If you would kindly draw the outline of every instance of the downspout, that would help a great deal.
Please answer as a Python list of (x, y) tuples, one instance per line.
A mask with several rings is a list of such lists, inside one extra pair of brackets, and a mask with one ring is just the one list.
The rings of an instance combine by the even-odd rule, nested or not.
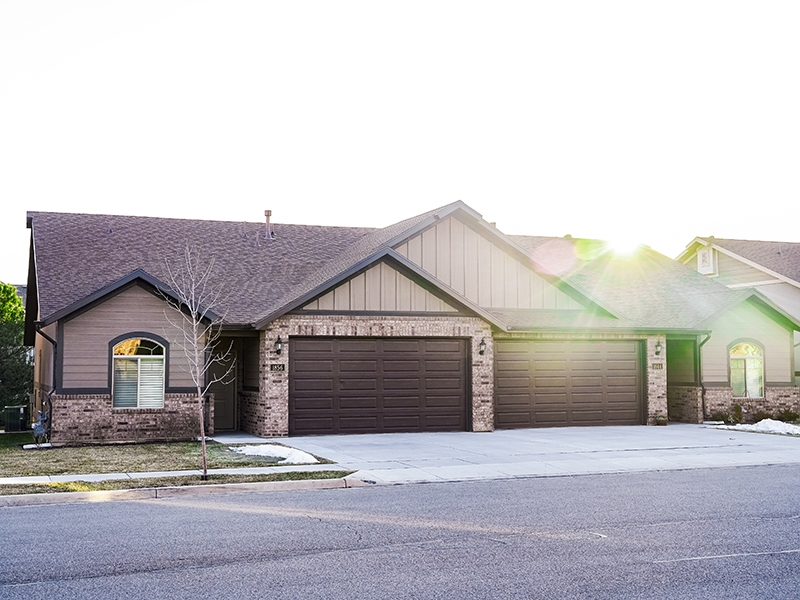
[(707, 333), (705, 339), (698, 345), (698, 367), (699, 371), (698, 375), (701, 388), (701, 400), (703, 421), (705, 420), (706, 414), (706, 390), (703, 383), (702, 356), (702, 346), (709, 341), (711, 337), (711, 333)]
[(58, 346), (57, 342), (42, 330), (42, 322), (34, 322), (35, 331), (52, 344), (53, 348), (52, 388), (47, 394), (48, 412), (49, 418), (47, 421), (47, 429), (48, 439), (49, 439), (52, 427), (53, 412), (52, 409), (52, 396), (57, 388), (57, 375), (58, 371), (57, 366), (57, 360)]

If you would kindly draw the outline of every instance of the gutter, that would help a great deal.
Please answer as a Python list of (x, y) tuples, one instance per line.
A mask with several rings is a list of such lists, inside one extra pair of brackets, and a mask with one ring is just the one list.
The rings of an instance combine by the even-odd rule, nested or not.
[(47, 394), (47, 399), (49, 419), (47, 421), (47, 439), (49, 440), (52, 428), (52, 396), (57, 388), (57, 375), (58, 371), (57, 366), (58, 362), (58, 346), (57, 341), (52, 338), (42, 330), (43, 322), (37, 320), (34, 324), (36, 332), (52, 344), (53, 348), (53, 361), (52, 384), (52, 388)]
[(698, 349), (698, 358), (699, 378), (701, 389), (701, 402), (702, 406), (703, 420), (705, 420), (706, 412), (706, 391), (705, 387), (703, 383), (702, 366), (702, 349), (703, 345), (709, 341), (711, 337), (711, 332), (706, 333), (706, 338), (699, 344)]

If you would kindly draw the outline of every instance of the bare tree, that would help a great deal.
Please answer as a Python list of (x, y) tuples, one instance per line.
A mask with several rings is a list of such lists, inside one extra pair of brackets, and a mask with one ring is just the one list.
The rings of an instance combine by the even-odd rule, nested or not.
[[(168, 322), (181, 333), (176, 344), (183, 352), (188, 364), (185, 368), (191, 376), (196, 392), (202, 454), (202, 480), (208, 480), (206, 441), (204, 415), (204, 398), (211, 385), (218, 382), (229, 383), (235, 365), (233, 360), (229, 360), (232, 350), (231, 346), (220, 353), (219, 345), (223, 318), (215, 313), (223, 299), (223, 289), (211, 280), (215, 259), (203, 261), (196, 247), (186, 242), (181, 258), (173, 263), (165, 261), (168, 278), (166, 282), (170, 287), (174, 297), (163, 294), (168, 304), (173, 310), (164, 312)], [(220, 374), (212, 374), (212, 368), (217, 362), (228, 367)]]

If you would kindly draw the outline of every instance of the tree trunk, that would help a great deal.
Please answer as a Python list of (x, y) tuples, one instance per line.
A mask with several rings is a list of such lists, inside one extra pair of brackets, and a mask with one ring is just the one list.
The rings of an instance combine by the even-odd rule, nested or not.
[(201, 448), (202, 460), (202, 473), (201, 480), (204, 481), (208, 480), (207, 463), (206, 441), (204, 417), (204, 400), (200, 390), (198, 388), (198, 409), (200, 429)]

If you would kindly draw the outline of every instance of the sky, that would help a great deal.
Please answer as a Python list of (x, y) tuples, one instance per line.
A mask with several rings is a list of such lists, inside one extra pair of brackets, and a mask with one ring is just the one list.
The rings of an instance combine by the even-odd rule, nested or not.
[(26, 282), (30, 231), (25, 226), (26, 211), (56, 211), (263, 222), (265, 209), (272, 210), (273, 222), (382, 227), (459, 199), (507, 234), (585, 237), (643, 243), (673, 258), (696, 236), (800, 241), (795, 214), (800, 191), (800, 2), (631, 1), (493, 2), (203, 1), (0, 1), (0, 281), (19, 284)]

